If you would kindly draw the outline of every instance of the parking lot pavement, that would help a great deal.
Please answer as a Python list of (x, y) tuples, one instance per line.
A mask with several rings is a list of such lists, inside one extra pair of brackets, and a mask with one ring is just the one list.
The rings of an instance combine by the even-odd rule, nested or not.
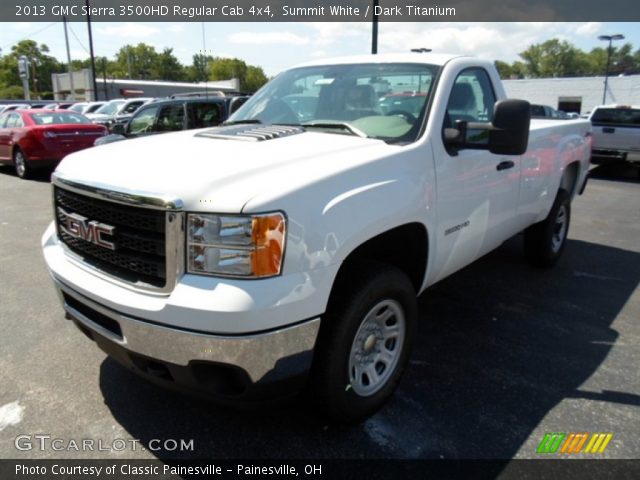
[[(521, 255), (521, 237), (514, 238), (478, 262), (429, 289), (420, 299), (421, 322), (413, 358), (396, 395), (384, 409), (359, 426), (343, 427), (322, 424), (300, 401), (284, 405), (240, 410), (224, 408), (155, 387), (140, 380), (109, 359), (64, 318), (40, 251), (40, 237), (51, 218), (50, 187), (44, 178), (22, 182), (6, 166), (0, 169), (0, 354), (0, 458), (183, 458), (187, 457), (240, 458), (536, 458), (536, 448), (546, 432), (612, 432), (614, 437), (602, 456), (606, 458), (640, 458), (640, 321), (640, 187), (634, 170), (598, 167), (583, 196), (574, 201), (570, 237), (563, 258), (551, 272), (528, 268)], [(62, 451), (44, 449), (34, 440), (30, 451), (15, 448), (16, 436), (41, 434), (61, 439)], [(108, 450), (80, 452), (67, 449), (69, 440), (93, 439)], [(176, 451), (169, 447), (155, 451), (166, 440), (193, 440), (193, 451)], [(127, 448), (121, 449), (118, 439), (127, 441)]]

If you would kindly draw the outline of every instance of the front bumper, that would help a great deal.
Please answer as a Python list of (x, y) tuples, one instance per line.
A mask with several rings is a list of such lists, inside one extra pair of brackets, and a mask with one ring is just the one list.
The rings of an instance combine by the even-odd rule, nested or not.
[(315, 318), (284, 328), (259, 334), (239, 336), (222, 336), (166, 327), (128, 316), (99, 304), (78, 293), (54, 277), (54, 281), (67, 316), (90, 338), (108, 354), (120, 363), (150, 380), (165, 386), (188, 390), (220, 399), (249, 400), (266, 396), (284, 392), (280, 387), (284, 384), (299, 387), (311, 365), (313, 350), (321, 319)]

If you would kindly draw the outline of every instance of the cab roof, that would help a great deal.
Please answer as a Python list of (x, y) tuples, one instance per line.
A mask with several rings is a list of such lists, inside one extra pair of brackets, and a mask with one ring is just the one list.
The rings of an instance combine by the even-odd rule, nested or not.
[(368, 63), (411, 63), (428, 64), (441, 66), (454, 58), (465, 57), (462, 55), (442, 54), (429, 52), (425, 53), (419, 53), (412, 52), (408, 53), (376, 54), (336, 57), (311, 61), (296, 65), (294, 68), (312, 66)]

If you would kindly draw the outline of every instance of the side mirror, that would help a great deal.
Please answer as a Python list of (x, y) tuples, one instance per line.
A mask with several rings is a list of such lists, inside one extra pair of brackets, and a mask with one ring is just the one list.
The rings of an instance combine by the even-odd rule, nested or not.
[(489, 150), (491, 153), (507, 155), (522, 155), (527, 151), (530, 123), (530, 106), (529, 102), (522, 100), (502, 100), (495, 103), (494, 112), (493, 127), (489, 132)]
[(530, 121), (530, 105), (528, 101), (507, 99), (496, 102), (494, 108), (493, 122), (478, 122), (456, 121), (455, 128), (445, 128), (443, 132), (444, 144), (453, 152), (466, 148), (488, 150), (492, 153), (503, 155), (520, 155), (525, 154), (528, 144)]
[(120, 123), (116, 123), (112, 125), (110, 130), (112, 134), (125, 135), (126, 129), (126, 124)]

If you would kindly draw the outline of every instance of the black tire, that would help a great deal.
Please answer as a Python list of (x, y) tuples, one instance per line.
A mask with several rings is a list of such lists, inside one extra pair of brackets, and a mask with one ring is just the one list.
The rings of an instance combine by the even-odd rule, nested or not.
[(27, 179), (32, 177), (33, 171), (26, 156), (19, 148), (15, 148), (13, 155), (13, 161), (16, 173), (21, 179)]
[(559, 190), (553, 205), (547, 218), (543, 221), (535, 224), (526, 229), (524, 233), (524, 249), (526, 258), (531, 265), (538, 267), (548, 268), (553, 266), (560, 257), (564, 249), (570, 224), (571, 209), (570, 202), (570, 196), (568, 192), (564, 190)]
[(362, 419), (379, 409), (394, 392), (409, 358), (417, 321), (417, 303), (415, 291), (408, 277), (400, 270), (392, 266), (372, 262), (355, 265), (341, 275), (323, 320), (316, 349), (310, 387), (314, 400), (324, 415), (331, 421), (352, 423)]

